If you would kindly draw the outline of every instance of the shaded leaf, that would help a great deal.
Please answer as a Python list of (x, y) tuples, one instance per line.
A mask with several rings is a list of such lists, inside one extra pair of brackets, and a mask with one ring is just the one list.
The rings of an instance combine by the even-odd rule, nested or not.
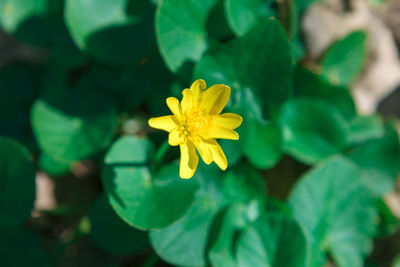
[(55, 160), (60, 162), (69, 163), (87, 158), (99, 152), (109, 144), (113, 137), (116, 124), (116, 113), (113, 101), (109, 99), (106, 95), (99, 91), (91, 90), (85, 80), (76, 88), (71, 88), (51, 91), (46, 93), (33, 104), (31, 112), (31, 120), (34, 133), (41, 149), (49, 156)]
[[(45, 252), (36, 234), (23, 228), (18, 228), (1, 226), (0, 229), (1, 242), (0, 243), (0, 260), (2, 265), (7, 266), (21, 266), (44, 267), (49, 267), (53, 265), (49, 257)], [(20, 253), (23, 252), (23, 255)]]
[(91, 210), (90, 215), (91, 230), (90, 235), (95, 244), (104, 250), (110, 253), (120, 255), (131, 254), (137, 252), (146, 248), (149, 244), (147, 233), (136, 229), (122, 221), (115, 212), (110, 205), (105, 194), (103, 194), (98, 197)]
[(187, 211), (192, 203), (197, 186), (196, 181), (192, 179), (186, 180), (179, 178), (179, 168), (178, 164), (173, 164), (166, 166), (153, 175), (149, 172), (148, 163), (149, 157), (152, 150), (152, 145), (147, 139), (130, 136), (125, 136), (118, 139), (111, 147), (107, 153), (104, 160), (104, 166), (102, 174), (102, 181), (111, 205), (119, 216), (127, 223), (140, 229), (158, 229), (163, 228), (174, 222), (183, 216)]
[(35, 170), (31, 156), (26, 148), (12, 139), (0, 137), (0, 181), (2, 185), (0, 188), (0, 224), (13, 225), (11, 226), (21, 225), (30, 217), (36, 195)]
[[(84, 1), (66, 1), (65, 12), (65, 18), (67, 26), (74, 40), (79, 47), (95, 58), (102, 61), (113, 64), (139, 63), (142, 57), (149, 53), (155, 46), (153, 34), (153, 5), (148, 1), (139, 1), (121, 0), (107, 1), (88, 0)], [(81, 12), (84, 12), (84, 17)]]

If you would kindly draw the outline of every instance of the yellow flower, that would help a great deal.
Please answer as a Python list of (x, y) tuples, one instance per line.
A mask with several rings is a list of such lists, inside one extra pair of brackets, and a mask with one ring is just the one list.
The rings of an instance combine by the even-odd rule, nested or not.
[(228, 163), (224, 153), (215, 139), (219, 138), (235, 140), (239, 140), (239, 135), (233, 130), (242, 124), (242, 117), (236, 114), (230, 113), (220, 114), (227, 103), (230, 96), (230, 87), (223, 85), (214, 85), (206, 90), (206, 83), (202, 80), (196, 80), (189, 88), (182, 91), (183, 98), (180, 104), (176, 97), (168, 97), (166, 102), (173, 115), (151, 118), (148, 123), (151, 127), (163, 130), (169, 132), (169, 137), (168, 141), (171, 146), (180, 146), (181, 157), (180, 164), (180, 177), (187, 179), (192, 177), (197, 167), (199, 159), (196, 152), (196, 147), (204, 163), (209, 164), (214, 161), (222, 170), (226, 170)]

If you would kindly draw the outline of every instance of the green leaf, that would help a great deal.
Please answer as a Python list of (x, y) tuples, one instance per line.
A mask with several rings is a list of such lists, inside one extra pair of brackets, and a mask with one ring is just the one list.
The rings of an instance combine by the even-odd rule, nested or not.
[(395, 179), (386, 173), (380, 170), (374, 169), (363, 169), (362, 174), (362, 179), (365, 185), (369, 190), (373, 196), (379, 199), (383, 198), (385, 194), (395, 191)]
[(274, 123), (264, 121), (262, 118), (260, 107), (256, 102), (254, 98), (254, 94), (249, 89), (238, 91), (235, 97), (232, 101), (233, 102), (229, 110), (242, 116), (243, 120), (242, 125), (237, 130), (241, 139), (237, 143), (250, 162), (258, 168), (265, 169), (272, 167), (279, 161), (283, 153), (282, 137), (279, 127)]
[[(234, 254), (232, 245), (235, 240), (235, 235), (238, 230), (242, 226), (240, 220), (243, 211), (243, 207), (237, 205), (233, 205), (225, 211), (218, 216), (216, 222), (214, 222), (214, 231), (219, 231), (215, 235), (214, 240), (209, 241), (210, 245), (210, 248), (208, 252), (208, 256), (211, 266), (224, 266), (228, 267), (230, 266), (234, 267), (237, 266)], [(212, 233), (210, 237), (213, 237)]]
[(49, 23), (46, 19), (51, 5), (49, 0), (4, 0), (0, 2), (0, 25), (6, 32), (14, 34), (18, 39), (31, 45), (45, 46), (49, 44), (51, 35), (51, 29)]
[(367, 56), (367, 45), (366, 41), (367, 37), (366, 33), (361, 31), (357, 31), (350, 34), (342, 39), (335, 42), (328, 50), (325, 54), (321, 62), (322, 72), (322, 76), (324, 77), (333, 84), (337, 85), (348, 86), (356, 79), (361, 72), (365, 64)]
[(150, 79), (145, 73), (134, 67), (119, 67), (100, 64), (95, 64), (91, 70), (90, 74), (97, 86), (103, 89), (108, 95), (116, 98), (119, 109), (124, 112), (130, 112), (142, 103), (148, 94)]
[[(260, 203), (262, 203), (265, 201), (266, 193), (265, 187), (263, 183), (263, 177), (258, 171), (247, 164), (242, 163), (237, 165), (228, 172), (222, 180), (221, 190), (223, 194), (226, 199), (233, 203), (237, 202), (240, 203), (249, 203), (255, 200)], [(257, 217), (258, 214), (253, 216), (249, 214), (253, 221)]]
[(383, 171), (387, 173), (392, 177), (396, 177), (400, 171), (400, 147), (399, 138), (398, 134), (394, 125), (388, 124), (385, 130), (385, 135), (381, 138), (376, 140), (372, 140), (368, 141), (363, 144), (356, 147), (348, 156), (361, 167), (367, 169), (377, 169)]
[(385, 131), (382, 118), (379, 115), (375, 114), (374, 115), (364, 116), (358, 116), (354, 118), (350, 121), (349, 138), (349, 144), (360, 144), (365, 142), (371, 139), (376, 139), (381, 138), (385, 135)]
[(20, 266), (43, 267), (48, 267), (52, 266), (49, 256), (45, 252), (43, 248), (38, 239), (37, 235), (23, 228), (15, 227), (10, 227), (0, 226), (0, 236), (2, 237), (0, 243), (0, 261), (3, 266)]
[(61, 176), (66, 174), (70, 172), (70, 167), (71, 167), (69, 163), (61, 162), (55, 160), (43, 152), (39, 157), (38, 163), (40, 167), (40, 169), (49, 174), (55, 176)]
[(261, 105), (262, 114), (267, 118), (274, 117), (279, 107), (291, 94), (292, 58), (290, 51), (290, 46), (285, 32), (279, 22), (273, 19), (266, 20), (261, 20), (247, 33), (241, 37), (211, 50), (207, 51), (196, 66), (195, 71), (195, 78), (202, 78), (210, 85), (221, 83), (232, 87), (232, 99), (239, 98), (235, 96), (242, 91), (251, 90), (254, 95), (254, 100), (257, 105)]
[(223, 139), (221, 139), (217, 142), (219, 143), (227, 158), (228, 164), (228, 165), (232, 166), (239, 162), (242, 156), (242, 149), (239, 143), (231, 140)]
[(21, 225), (30, 217), (36, 195), (35, 170), (31, 156), (26, 148), (12, 139), (0, 137), (0, 182), (2, 185), (0, 188), (0, 224), (13, 225)]
[(13, 32), (17, 30), (18, 26), (31, 17), (45, 13), (46, 10), (47, 0), (3, 0), (0, 4), (0, 22), (3, 29), (8, 32)]
[(196, 181), (192, 179), (186, 180), (179, 178), (179, 168), (178, 164), (172, 164), (165, 167), (154, 175), (151, 174), (147, 165), (152, 148), (151, 144), (147, 139), (130, 136), (126, 136), (118, 139), (111, 147), (107, 153), (104, 160), (105, 165), (102, 174), (102, 181), (111, 205), (119, 216), (127, 223), (141, 229), (156, 229), (163, 228), (174, 222), (183, 216), (187, 211), (192, 203), (197, 186)]
[[(150, 237), (151, 243), (157, 254), (170, 264), (186, 266), (206, 266), (206, 261), (205, 257), (209, 242), (211, 229), (215, 218), (220, 211), (230, 205), (237, 205), (241, 212), (240, 220), (242, 224), (250, 223), (258, 218), (260, 208), (265, 197), (265, 192), (260, 175), (248, 165), (240, 165), (229, 172), (226, 176), (222, 176), (220, 171), (215, 169), (211, 166), (207, 166), (201, 164), (192, 179), (198, 180), (201, 186), (197, 192), (195, 200), (187, 214), (180, 220), (166, 228), (156, 231), (150, 232)], [(237, 221), (237, 215), (233, 218)], [(230, 219), (226, 223), (230, 225)], [(221, 245), (221, 250), (225, 247)]]
[(376, 234), (377, 238), (387, 237), (387, 236), (395, 234), (399, 227), (399, 223), (398, 219), (392, 212), (391, 208), (382, 200), (378, 201), (379, 214), (379, 218), (378, 233)]
[[(155, 48), (153, 33), (153, 5), (148, 1), (139, 1), (121, 0), (107, 1), (88, 0), (84, 1), (66, 1), (65, 12), (65, 20), (72, 37), (78, 46), (92, 56), (99, 60), (113, 64), (139, 63), (140, 59)], [(83, 11), (85, 15), (82, 15)]]
[(286, 151), (297, 159), (307, 164), (311, 164), (329, 156), (340, 153), (345, 148), (348, 129), (347, 123), (339, 111), (327, 102), (322, 100), (310, 98), (299, 98), (287, 102), (282, 108), (280, 120), (283, 133)]
[(400, 267), (400, 255), (397, 255), (393, 262), (393, 263), (392, 267)]
[(55, 160), (65, 164), (84, 159), (89, 157), (107, 147), (113, 137), (116, 124), (116, 113), (113, 101), (105, 94), (100, 91), (91, 89), (85, 79), (75, 88), (65, 88), (58, 90), (49, 91), (40, 98), (36, 100), (32, 107), (31, 114), (31, 120), (34, 133), (41, 149), (49, 156)]
[(168, 67), (172, 72), (176, 72), (192, 61), (196, 62), (207, 48), (208, 44), (206, 26), (207, 18), (213, 7), (217, 4), (218, 0), (205, 0), (201, 1), (193, 0), (163, 0), (157, 9), (156, 22), (156, 35), (159, 49)]
[(324, 161), (302, 176), (300, 180), (293, 190), (289, 198), (289, 202), (292, 207), (294, 216), (302, 227), (312, 248), (311, 266), (322, 266), (326, 260), (326, 253), (330, 254), (338, 266), (362, 266), (365, 258), (372, 250), (372, 239), (376, 230), (375, 220), (377, 215), (375, 200), (363, 183), (361, 171), (356, 165), (343, 157), (337, 156)]
[(207, 238), (211, 227), (212, 221), (218, 211), (218, 207), (212, 206), (214, 205), (203, 192), (202, 196), (197, 195), (194, 204), (183, 218), (174, 224), (162, 230), (154, 231), (150, 233), (150, 238), (152, 246), (158, 255), (171, 264), (185, 266), (206, 266), (204, 256), (207, 243)]
[(34, 86), (31, 78), (26, 68), (18, 65), (10, 65), (0, 70), (0, 82), (1, 86), (0, 95), (0, 135), (6, 135), (17, 139), (21, 142), (26, 143), (28, 139), (27, 135), (31, 134), (29, 130), (29, 106), (34, 97)]
[(275, 15), (276, 13), (271, 6), (274, 1), (272, 0), (263, 1), (261, 0), (249, 0), (245, 1), (239, 0), (225, 0), (225, 10), (229, 25), (234, 33), (238, 36), (244, 35), (245, 33), (255, 25), (260, 18), (264, 18)]
[[(225, 201), (221, 201), (222, 197), (220, 191), (215, 182), (208, 184), (206, 193), (204, 190), (199, 190), (196, 194), (193, 204), (183, 218), (166, 228), (159, 230), (150, 232), (150, 240), (153, 248), (160, 257), (169, 263), (174, 265), (189, 266), (206, 266), (205, 251), (207, 246), (207, 242), (212, 223), (214, 218), (220, 209), (225, 205)], [(202, 170), (198, 169), (192, 179), (196, 179), (196, 176), (207, 175), (207, 179), (222, 179), (215, 173), (207, 172), (203, 174)]]
[(328, 82), (321, 76), (314, 73), (300, 65), (297, 65), (294, 76), (294, 93), (296, 97), (313, 97), (317, 98), (322, 99), (336, 106), (346, 118), (350, 119), (356, 116), (356, 110), (354, 101), (352, 97), (348, 88), (333, 85)]
[(218, 1), (216, 5), (215, 4), (208, 16), (206, 23), (206, 30), (208, 35), (208, 39), (212, 46), (214, 43), (217, 44), (220, 42), (224, 42), (230, 39), (235, 37), (229, 26), (227, 22), (225, 8), (225, 1)]
[(148, 237), (147, 233), (136, 229), (130, 226), (120, 219), (108, 202), (106, 195), (103, 194), (98, 197), (91, 210), (90, 215), (91, 230), (90, 234), (93, 241), (100, 248), (112, 254), (122, 255), (135, 253), (144, 249), (149, 245)]
[(63, 20), (61, 20), (54, 25), (54, 35), (52, 41), (49, 59), (50, 62), (58, 66), (62, 66), (68, 68), (77, 68), (81, 66), (85, 63), (86, 57), (79, 49), (72, 39), (72, 38), (66, 27)]
[(274, 212), (263, 213), (250, 227), (248, 227), (239, 237), (237, 248), (237, 253), (236, 257), (238, 262), (238, 266), (243, 267), (261, 267), (266, 266), (283, 267), (287, 266), (300, 267), (307, 266), (308, 246), (304, 233), (300, 227), (294, 219), (282, 213)]
[(282, 155), (283, 151), (283, 144), (281, 132), (280, 127), (275, 124), (271, 123), (265, 123), (254, 120), (250, 120), (248, 124), (248, 139), (243, 149), (246, 156), (253, 165), (259, 168), (263, 169), (267, 169), (274, 166), (280, 159)]
[(149, 107), (152, 115), (157, 116), (162, 116), (170, 112), (166, 104), (166, 98), (172, 96), (172, 85), (177, 79), (167, 68), (163, 60), (158, 53), (148, 64), (145, 65), (145, 70), (149, 77), (150, 82), (151, 80), (151, 85), (147, 99), (147, 104)]

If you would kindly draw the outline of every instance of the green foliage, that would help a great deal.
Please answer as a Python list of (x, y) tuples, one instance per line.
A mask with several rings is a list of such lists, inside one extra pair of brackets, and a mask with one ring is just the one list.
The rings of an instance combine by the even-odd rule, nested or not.
[[(4, 266), (21, 266), (44, 267), (48, 267), (52, 266), (51, 260), (42, 247), (38, 238), (36, 234), (26, 229), (22, 228), (6, 227), (2, 226), (0, 229), (0, 234), (2, 237), (0, 245), (0, 257)], [(23, 252), (23, 255), (20, 253)]]
[(354, 32), (333, 44), (326, 53), (323, 58), (321, 63), (322, 69), (322, 76), (328, 80), (333, 84), (348, 86), (361, 72), (366, 60), (367, 49), (366, 44), (366, 39), (367, 37), (365, 32)]
[(106, 195), (100, 195), (92, 207), (90, 215), (91, 235), (94, 243), (104, 250), (113, 254), (131, 254), (140, 251), (148, 245), (147, 233), (135, 229), (122, 221), (112, 208), (108, 202)]
[(113, 102), (108, 101), (107, 97), (104, 93), (87, 90), (83, 87), (86, 84), (82, 84), (82, 87), (77, 89), (63, 89), (56, 92), (52, 92), (42, 98), (37, 99), (32, 107), (31, 118), (33, 129), (41, 149), (57, 161), (68, 163), (84, 159), (102, 150), (109, 144), (112, 139), (116, 122), (116, 111)]
[[(30, 216), (31, 211), (33, 207), (33, 203), (35, 199), (35, 171), (31, 156), (25, 147), (11, 139), (0, 137), (0, 174), (1, 172), (0, 180), (3, 185), (1, 188), (0, 201), (0, 224), (13, 225), (22, 225)], [(22, 184), (24, 185), (23, 187), (19, 186)]]
[[(232, 88), (233, 99), (235, 99), (235, 95), (250, 89), (255, 96), (254, 101), (261, 106), (262, 114), (267, 118), (273, 117), (279, 107), (291, 94), (291, 87), (290, 80), (292, 73), (292, 58), (290, 52), (289, 43), (285, 33), (279, 22), (274, 19), (263, 19), (256, 25), (248, 33), (243, 36), (209, 51), (202, 58), (197, 65), (195, 71), (195, 78), (202, 78), (213, 84), (220, 83), (227, 84), (231, 84)], [(281, 48), (276, 51), (276, 47)]]
[[(102, 1), (93, 0), (89, 1), (66, 1), (65, 12), (65, 17), (67, 25), (76, 44), (82, 49), (97, 59), (112, 64), (126, 64), (130, 62), (138, 62), (150, 53), (154, 42), (152, 31), (153, 8), (151, 4), (146, 1), (130, 1), (126, 0), (108, 1)], [(81, 15), (83, 10), (85, 10), (85, 15)], [(137, 41), (140, 37), (140, 42)]]
[[(155, 27), (158, 45), (161, 53), (167, 65), (171, 71), (176, 72), (194, 61), (198, 60), (209, 45), (206, 26), (207, 17), (218, 0), (206, 0), (202, 1), (192, 0), (168, 0), (162, 1), (158, 7)], [(194, 12), (197, 15), (193, 16)]]
[(354, 102), (348, 88), (336, 86), (328, 82), (320, 75), (314, 73), (300, 65), (296, 67), (294, 78), (294, 95), (297, 97), (313, 97), (321, 99), (329, 102), (338, 108), (343, 115), (347, 118), (351, 118), (356, 115), (356, 111)]
[(51, 41), (51, 37), (52, 33), (51, 29), (50, 20), (53, 15), (58, 12), (59, 7), (57, 5), (58, 0), (53, 1), (47, 0), (5, 0), (0, 2), (0, 23), (3, 29), (7, 32), (14, 34), (15, 37), (31, 45), (40, 46), (48, 46)]
[(27, 69), (21, 66), (16, 65), (12, 65), (4, 68), (0, 71), (0, 82), (4, 89), (0, 90), (0, 118), (1, 122), (0, 129), (0, 134), (12, 137), (24, 143), (28, 143), (29, 132), (29, 128), (27, 125), (29, 118), (28, 112), (30, 103), (34, 96), (34, 90), (32, 82)]
[(0, 16), (2, 28), (9, 32), (13, 32), (17, 31), (19, 25), (23, 23), (26, 19), (43, 14), (46, 10), (47, 0), (41, 0), (37, 1), (33, 0), (8, 0), (0, 2), (1, 18)]
[(105, 165), (102, 174), (102, 180), (107, 194), (111, 204), (118, 214), (129, 224), (142, 229), (155, 229), (165, 227), (180, 218), (187, 210), (193, 200), (193, 194), (196, 188), (196, 184), (194, 180), (181, 181), (177, 179), (178, 175), (178, 166), (175, 164), (168, 165), (154, 174), (150, 172), (148, 163), (152, 147), (150, 141), (144, 138), (138, 138), (126, 136), (119, 139), (113, 144), (107, 153), (104, 160)]
[[(343, 266), (360, 267), (375, 262), (385, 266), (387, 259), (374, 259), (380, 250), (392, 251), (375, 239), (393, 237), (398, 228), (398, 220), (387, 195), (395, 192), (400, 169), (400, 144), (396, 118), (389, 121), (378, 114), (358, 114), (351, 92), (352, 86), (360, 76), (367, 62), (369, 38), (366, 32), (356, 31), (332, 43), (318, 62), (310, 62), (300, 28), (302, 15), (315, 0), (278, 1), (274, 0), (103, 0), (2, 0), (0, 4), (0, 27), (11, 36), (10, 44), (19, 43), (11, 53), (0, 44), (0, 55), (7, 55), (0, 62), (0, 231), (0, 266), (163, 266), (167, 264), (179, 266), (260, 266), (283, 267)], [(165, 98), (172, 96), (182, 98), (181, 92), (197, 79), (204, 79), (209, 87), (215, 84), (227, 84), (231, 89), (231, 95), (225, 111), (242, 115), (243, 123), (237, 130), (240, 140), (218, 140), (228, 160), (228, 169), (224, 171), (200, 161), (193, 179), (179, 179), (179, 147), (169, 147), (167, 134), (149, 128), (149, 117), (170, 115)]]
[(375, 221), (376, 211), (375, 203), (372, 196), (367, 190), (361, 178), (362, 174), (357, 166), (346, 159), (341, 157), (334, 157), (321, 163), (305, 174), (294, 188), (289, 199), (295, 217), (303, 228), (311, 246), (311, 266), (319, 266), (326, 261), (326, 252), (330, 253), (339, 266), (362, 266), (363, 257), (371, 251), (372, 241), (376, 227)]
[[(192, 206), (183, 218), (174, 224), (162, 230), (155, 231), (150, 234), (151, 242), (154, 248), (161, 257), (174, 264), (179, 265), (184, 265), (205, 266), (207, 261), (206, 254), (206, 250), (210, 245), (210, 239), (216, 230), (222, 228), (228, 233), (221, 233), (218, 239), (214, 241), (209, 255), (211, 262), (216, 261), (215, 266), (220, 260), (225, 264), (232, 261), (232, 254), (229, 260), (225, 256), (225, 250), (230, 248), (233, 235), (232, 229), (243, 227), (247, 223), (256, 219), (265, 197), (265, 193), (263, 187), (261, 178), (257, 172), (250, 169), (250, 174), (245, 174), (249, 171), (246, 165), (241, 165), (234, 169), (225, 176), (221, 176), (220, 172), (203, 165), (194, 178), (201, 184)], [(219, 225), (220, 216), (225, 217), (223, 225)], [(227, 215), (225, 209), (229, 209)]]
[(296, 267), (307, 266), (308, 254), (308, 245), (304, 233), (296, 221), (292, 218), (282, 213), (272, 212), (268, 214), (263, 214), (248, 228), (247, 228), (239, 238), (237, 252), (238, 266), (252, 266), (256, 267), (260, 266), (292, 266)]
[(400, 166), (398, 163), (400, 162), (399, 137), (397, 132), (393, 124), (388, 124), (385, 130), (385, 133), (383, 137), (377, 140), (370, 140), (358, 146), (350, 153), (349, 157), (355, 162), (359, 165), (364, 168), (370, 169), (372, 168), (381, 170), (387, 173), (393, 177), (396, 177), (400, 170)]
[(338, 154), (345, 148), (347, 139), (348, 125), (340, 112), (336, 108), (325, 101), (311, 98), (299, 98), (287, 102), (282, 109), (281, 118), (281, 125), (285, 143), (285, 150), (291, 155), (302, 162), (310, 164), (317, 162), (331, 155)]
[(227, 0), (225, 3), (225, 8), (227, 16), (228, 21), (231, 28), (236, 35), (240, 36), (244, 34), (256, 24), (259, 19), (275, 15), (273, 8), (271, 6), (273, 2), (272, 0), (265, 1), (259, 0), (239, 1), (241, 0)]

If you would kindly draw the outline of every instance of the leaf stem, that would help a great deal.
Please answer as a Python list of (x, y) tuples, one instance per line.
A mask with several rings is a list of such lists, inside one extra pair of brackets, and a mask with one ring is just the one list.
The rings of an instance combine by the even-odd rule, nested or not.
[(151, 170), (152, 170), (152, 174), (153, 173), (158, 170), (158, 168), (162, 165), (165, 155), (169, 149), (170, 146), (168, 142), (168, 138), (166, 141), (164, 141), (157, 151), (155, 155)]

